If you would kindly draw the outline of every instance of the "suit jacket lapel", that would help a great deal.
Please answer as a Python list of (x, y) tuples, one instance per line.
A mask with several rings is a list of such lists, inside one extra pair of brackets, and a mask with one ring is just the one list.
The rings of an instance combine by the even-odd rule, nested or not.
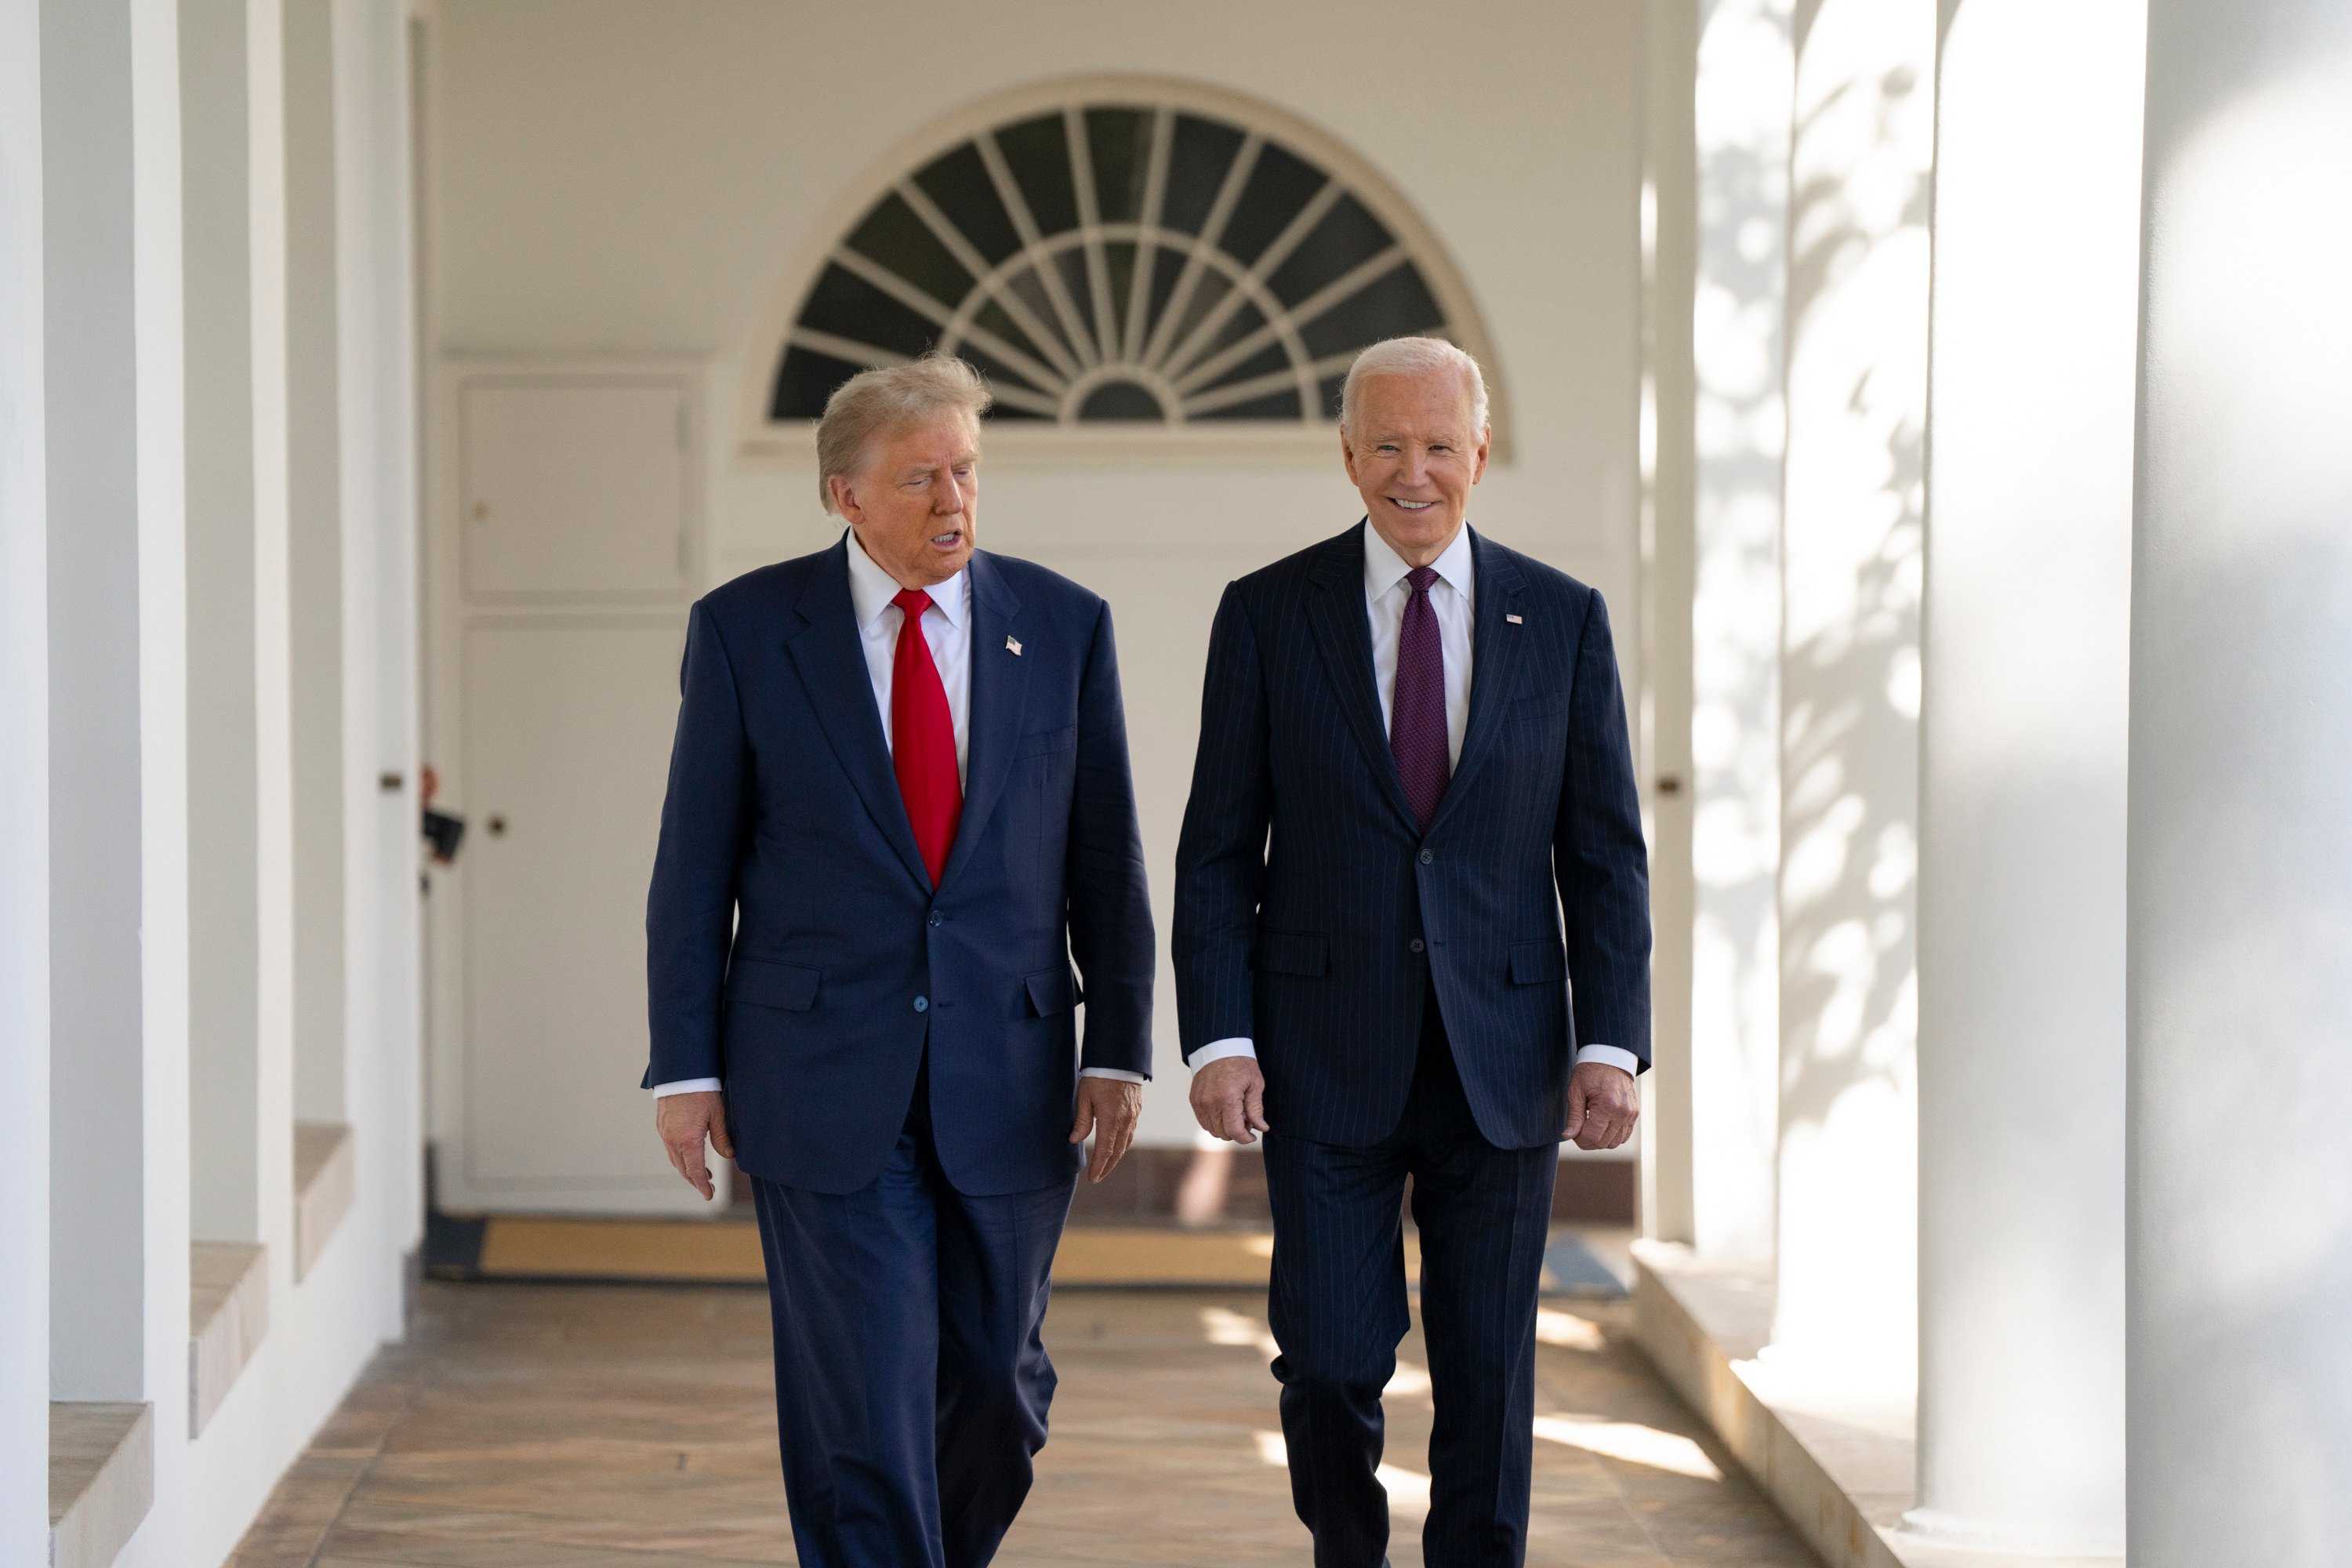
[(835, 752), (872, 818), (914, 877), (928, 889), (930, 880), (918, 848), (893, 768), (850, 596), (845, 535), (810, 574), (795, 607), (802, 623), (785, 640), (810, 701)]
[(1443, 823), (1496, 747), (1511, 700), (1517, 695), (1520, 677), (1519, 637), (1506, 617), (1516, 608), (1524, 580), (1499, 549), (1472, 531), (1471, 538), (1476, 588), (1474, 611), (1472, 679), (1467, 722), (1461, 752), (1432, 826), (1433, 833)]
[(1360, 744), (1379, 788), (1410, 829), (1418, 835), (1419, 826), (1398, 774), (1381, 714), (1371, 652), (1369, 618), (1364, 595), (1363, 523), (1328, 542), (1313, 574), (1314, 590), (1308, 595), (1307, 617), (1327, 671), (1339, 696), (1340, 710)]
[(975, 551), (970, 563), (971, 591), (971, 663), (964, 802), (956, 841), (941, 879), (943, 887), (971, 857), (1001, 797), (1023, 732), (1031, 662), (1012, 652), (1021, 605), (990, 556)]

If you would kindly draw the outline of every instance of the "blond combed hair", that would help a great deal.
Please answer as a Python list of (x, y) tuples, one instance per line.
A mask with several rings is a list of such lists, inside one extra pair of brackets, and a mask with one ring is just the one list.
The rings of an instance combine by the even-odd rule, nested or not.
[(910, 429), (946, 411), (961, 412), (977, 424), (993, 402), (981, 373), (961, 359), (934, 352), (905, 364), (866, 370), (846, 380), (831, 394), (816, 429), (820, 500), (827, 513), (836, 510), (829, 484), (833, 477), (856, 474), (876, 440)]
[(1359, 384), (1366, 376), (1384, 374), (1423, 374), (1449, 370), (1465, 376), (1469, 392), (1474, 429), (1482, 432), (1488, 428), (1489, 400), (1482, 371), (1475, 358), (1449, 341), (1424, 335), (1387, 339), (1363, 348), (1352, 362), (1343, 385), (1339, 423), (1343, 435), (1355, 436)]

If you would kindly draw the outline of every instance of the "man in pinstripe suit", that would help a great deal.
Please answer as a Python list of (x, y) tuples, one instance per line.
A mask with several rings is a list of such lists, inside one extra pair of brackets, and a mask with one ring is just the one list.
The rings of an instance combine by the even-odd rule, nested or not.
[(1486, 395), (1475, 360), (1436, 339), (1398, 339), (1367, 349), (1349, 373), (1341, 421), (1343, 458), (1368, 511), (1364, 524), (1230, 584), (1212, 631), (1198, 761), (1179, 848), (1173, 944), (1181, 1031), (1196, 1117), (1210, 1132), (1245, 1144), (1263, 1132), (1276, 1238), (1269, 1306), (1294, 1499), (1320, 1568), (1376, 1568), (1388, 1543), (1381, 1397), (1409, 1323), (1400, 1203), (1409, 1174), (1422, 1254), (1421, 1305), (1435, 1405), (1424, 1562), (1445, 1568), (1524, 1562), (1530, 1488), (1535, 1310), (1559, 1140), (1612, 1148), (1631, 1134), (1648, 1046), (1646, 862), (1623, 704), (1605, 607), (1594, 590), (1466, 528), (1467, 500), (1487, 458)]

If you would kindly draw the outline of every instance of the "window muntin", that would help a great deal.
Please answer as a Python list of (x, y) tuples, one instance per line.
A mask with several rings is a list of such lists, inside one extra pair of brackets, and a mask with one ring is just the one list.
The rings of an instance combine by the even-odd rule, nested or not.
[(998, 419), (1055, 425), (1315, 424), (1334, 419), (1345, 368), (1361, 346), (1387, 336), (1428, 331), (1463, 341), (1414, 255), (1357, 191), (1274, 134), (1188, 105), (1082, 97), (1055, 110), (1010, 119), (938, 154), (877, 199), (829, 256), (803, 300), (772, 382), (768, 415), (774, 422), (813, 420), (839, 382), (866, 366), (900, 363), (935, 346), (971, 360), (991, 379)]

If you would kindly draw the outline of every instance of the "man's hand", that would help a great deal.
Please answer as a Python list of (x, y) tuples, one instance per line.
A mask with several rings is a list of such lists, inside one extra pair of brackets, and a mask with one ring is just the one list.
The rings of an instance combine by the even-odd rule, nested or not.
[(1639, 1096), (1633, 1076), (1621, 1068), (1597, 1062), (1587, 1062), (1575, 1067), (1569, 1088), (1568, 1121), (1562, 1136), (1588, 1152), (1617, 1148), (1630, 1137), (1639, 1115)]
[(716, 1091), (692, 1091), (656, 1098), (655, 1104), (656, 1129), (673, 1166), (708, 1202), (714, 1197), (714, 1188), (705, 1154), (706, 1139), (719, 1155), (732, 1159), (733, 1151), (725, 1119), (723, 1095)]
[(1192, 1079), (1190, 1101), (1200, 1126), (1213, 1135), (1242, 1145), (1255, 1142), (1257, 1134), (1269, 1131), (1263, 1109), (1265, 1083), (1258, 1063), (1252, 1057), (1237, 1056), (1216, 1059), (1197, 1071)]
[(1068, 1141), (1073, 1145), (1081, 1144), (1091, 1132), (1096, 1140), (1087, 1172), (1088, 1182), (1097, 1184), (1112, 1173), (1130, 1146), (1139, 1115), (1142, 1085), (1120, 1079), (1082, 1076), (1079, 1079), (1076, 1119)]

